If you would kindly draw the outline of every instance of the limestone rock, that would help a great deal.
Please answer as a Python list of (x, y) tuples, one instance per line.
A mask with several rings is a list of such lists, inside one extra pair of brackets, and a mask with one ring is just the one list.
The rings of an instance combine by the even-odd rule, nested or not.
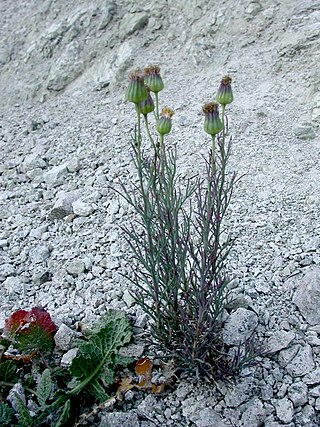
[(284, 423), (289, 423), (292, 421), (294, 414), (293, 405), (291, 401), (287, 398), (283, 398), (283, 399), (278, 400), (275, 405), (276, 413), (278, 418)]
[(314, 325), (320, 324), (320, 268), (317, 267), (307, 272), (301, 280), (293, 297), (293, 301), (297, 306), (303, 316), (309, 324)]
[(29, 255), (30, 260), (35, 263), (40, 263), (48, 259), (50, 255), (50, 251), (48, 246), (44, 245), (38, 245), (30, 250)]
[(106, 413), (101, 416), (101, 421), (99, 425), (99, 427), (140, 427), (140, 424), (137, 413), (134, 409), (130, 411), (126, 412), (114, 412)]
[(59, 328), (54, 337), (54, 339), (56, 346), (62, 350), (69, 350), (73, 339), (76, 337), (76, 332), (63, 323), (62, 323)]
[(266, 412), (263, 404), (258, 398), (254, 398), (252, 401), (248, 402), (246, 410), (243, 413), (241, 419), (242, 426), (245, 427), (249, 426), (252, 427), (260, 427), (263, 423), (266, 417)]
[(46, 163), (44, 159), (38, 154), (30, 154), (26, 156), (23, 162), (22, 167), (23, 172), (32, 171), (30, 170), (39, 169), (37, 168), (41, 169), (45, 168), (47, 164)]
[(228, 345), (237, 345), (243, 342), (251, 336), (255, 329), (258, 323), (258, 316), (252, 311), (239, 307), (235, 312), (231, 313), (227, 320), (223, 330), (223, 338), (224, 342)]
[(68, 172), (67, 166), (67, 162), (57, 166), (55, 166), (48, 171), (44, 176), (45, 181), (50, 188), (56, 187), (64, 183), (66, 177)]
[(315, 138), (316, 136), (315, 130), (314, 129), (312, 123), (304, 122), (294, 128), (294, 132), (297, 137), (302, 140), (311, 140)]
[(307, 385), (300, 381), (289, 386), (288, 391), (288, 397), (292, 402), (294, 407), (297, 407), (305, 405), (308, 401), (308, 389)]
[(203, 409), (199, 411), (200, 412), (194, 415), (196, 416), (192, 419), (196, 426), (199, 427), (213, 427), (211, 426), (220, 427), (227, 427), (227, 424), (225, 424), (221, 417), (213, 408), (209, 407)]
[(85, 271), (85, 264), (83, 261), (79, 260), (74, 260), (67, 264), (67, 265), (66, 269), (68, 273), (75, 277), (79, 276), (81, 274)]
[(70, 214), (73, 213), (73, 209), (72, 204), (74, 202), (80, 198), (80, 191), (76, 190), (69, 192), (60, 192), (57, 196), (54, 205), (49, 214), (49, 218), (54, 219), (61, 219)]
[(298, 344), (289, 349), (281, 351), (279, 355), (279, 362), (281, 366), (283, 366), (292, 377), (296, 377), (305, 375), (312, 371), (315, 365), (313, 357), (312, 349), (310, 345), (302, 346)]
[(72, 203), (72, 206), (74, 214), (85, 217), (89, 216), (93, 211), (93, 207), (91, 205), (80, 200), (76, 200), (76, 201)]
[(267, 344), (267, 351), (272, 354), (277, 352), (283, 349), (287, 348), (294, 338), (295, 337), (295, 333), (291, 331), (278, 330), (280, 331), (275, 331), (273, 335), (268, 339)]
[(149, 15), (147, 13), (143, 12), (139, 12), (137, 13), (128, 13), (123, 16), (120, 26), (119, 30), (119, 34), (122, 40), (123, 39), (124, 39), (135, 32), (147, 25), (149, 19)]

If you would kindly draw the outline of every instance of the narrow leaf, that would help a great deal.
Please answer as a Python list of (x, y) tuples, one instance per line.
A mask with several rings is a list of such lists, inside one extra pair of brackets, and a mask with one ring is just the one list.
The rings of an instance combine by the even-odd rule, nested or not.
[(61, 427), (65, 426), (70, 416), (70, 400), (67, 400), (64, 405), (62, 412), (54, 427)]
[(31, 427), (34, 425), (32, 417), (31, 417), (25, 404), (20, 397), (16, 394), (16, 403), (19, 421), (22, 425), (24, 427)]
[(7, 360), (6, 361), (0, 364), (0, 382), (14, 382), (16, 377), (17, 369), (17, 367), (13, 360)]

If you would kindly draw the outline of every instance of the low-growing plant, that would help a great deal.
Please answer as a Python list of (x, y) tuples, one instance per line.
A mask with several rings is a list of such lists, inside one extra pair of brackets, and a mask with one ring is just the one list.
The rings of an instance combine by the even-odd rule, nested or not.
[[(177, 171), (177, 150), (175, 145), (164, 140), (171, 130), (173, 111), (165, 106), (159, 115), (159, 93), (164, 87), (158, 66), (149, 66), (144, 71), (136, 70), (130, 73), (126, 99), (135, 105), (137, 119), (132, 144), (133, 160), (137, 174), (137, 181), (130, 186), (122, 182), (120, 193), (136, 213), (133, 224), (123, 228), (133, 258), (137, 265), (128, 276), (138, 290), (132, 293), (136, 302), (148, 315), (151, 320), (150, 328), (154, 345), (169, 357), (173, 357), (179, 367), (201, 377), (217, 378), (232, 375), (253, 356), (249, 345), (231, 351), (224, 343), (222, 337), (223, 314), (228, 302), (230, 279), (226, 269), (226, 260), (232, 246), (232, 239), (224, 225), (224, 221), (237, 179), (237, 174), (228, 172), (228, 163), (231, 152), (232, 139), (228, 135), (228, 124), (225, 109), (233, 100), (230, 76), (223, 77), (215, 101), (204, 104), (204, 130), (211, 138), (208, 154), (204, 161), (204, 176), (200, 175), (192, 179), (183, 180)], [(155, 120), (155, 136), (150, 130), (150, 118), (152, 112)], [(221, 107), (221, 117), (219, 113), (219, 103)]]
[[(80, 396), (83, 403), (93, 399), (97, 403), (106, 401), (109, 397), (108, 390), (114, 381), (116, 367), (128, 365), (133, 359), (120, 355), (119, 350), (131, 340), (131, 327), (126, 317), (122, 312), (111, 310), (98, 322), (91, 327), (84, 330), (82, 336), (74, 342), (78, 350), (77, 354), (73, 359), (69, 369), (60, 367), (58, 354), (53, 354), (54, 346), (54, 335), (57, 329), (48, 312), (44, 309), (34, 308), (30, 311), (20, 310), (12, 314), (5, 322), (3, 333), (0, 337), (0, 389), (1, 393), (0, 412), (0, 426), (21, 426), (25, 427), (74, 425), (80, 408), (75, 401), (75, 397)], [(10, 398), (11, 406), (4, 401), (17, 383), (21, 384), (22, 392), (16, 393)]]

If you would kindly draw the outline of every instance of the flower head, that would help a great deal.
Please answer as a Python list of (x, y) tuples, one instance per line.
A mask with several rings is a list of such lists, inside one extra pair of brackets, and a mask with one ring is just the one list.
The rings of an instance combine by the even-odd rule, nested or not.
[(218, 103), (214, 102), (210, 102), (206, 104), (202, 108), (205, 115), (204, 128), (205, 132), (206, 132), (211, 135), (215, 135), (217, 134), (222, 130), (223, 126), (222, 122), (219, 116), (218, 105)]
[(155, 65), (147, 66), (144, 70), (144, 76), (146, 84), (149, 86), (151, 91), (155, 93), (159, 92), (164, 88), (164, 84), (160, 75), (160, 70), (159, 66)]
[(233, 95), (231, 85), (232, 80), (230, 76), (227, 75), (222, 78), (220, 85), (217, 92), (216, 99), (221, 105), (225, 105), (230, 104), (233, 100)]
[(172, 109), (168, 107), (164, 107), (161, 112), (160, 114), (160, 118), (158, 120), (156, 124), (156, 129), (159, 134), (162, 135), (168, 134), (171, 130), (172, 124), (172, 117), (174, 113)]
[(138, 104), (137, 105), (138, 110), (140, 114), (146, 115), (151, 112), (154, 111), (155, 106), (151, 95), (149, 86), (146, 85), (147, 93), (148, 91), (148, 96), (146, 100), (142, 101)]
[(127, 100), (136, 104), (143, 101), (147, 99), (148, 95), (147, 89), (146, 88), (144, 84), (144, 79), (142, 73), (140, 69), (136, 69), (136, 70), (131, 71), (129, 75), (129, 85), (126, 92), (126, 98)]

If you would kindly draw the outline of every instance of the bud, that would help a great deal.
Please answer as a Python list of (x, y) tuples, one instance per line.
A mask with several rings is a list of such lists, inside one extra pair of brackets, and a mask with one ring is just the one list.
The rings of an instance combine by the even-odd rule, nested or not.
[(144, 80), (140, 70), (139, 69), (132, 71), (129, 75), (129, 85), (126, 94), (126, 98), (127, 100), (136, 104), (143, 101), (147, 99), (148, 95), (147, 90), (144, 84)]
[(212, 102), (205, 104), (203, 107), (203, 111), (205, 114), (204, 128), (205, 132), (206, 132), (211, 135), (215, 135), (219, 133), (223, 128), (223, 125), (221, 120), (219, 116), (218, 105), (216, 102)]
[(138, 112), (141, 114), (146, 115), (151, 112), (154, 111), (154, 107), (155, 108), (153, 100), (150, 93), (150, 89), (147, 85), (146, 87), (148, 95), (148, 96), (146, 100), (142, 101), (138, 104), (137, 105)]
[(163, 108), (160, 114), (160, 118), (158, 120), (156, 124), (156, 128), (157, 132), (161, 135), (164, 135), (170, 133), (172, 125), (172, 117), (174, 113), (173, 110), (168, 107), (164, 107), (166, 108)]
[(233, 95), (231, 86), (232, 78), (228, 76), (224, 76), (221, 81), (220, 86), (218, 89), (216, 97), (217, 102), (218, 102), (222, 105), (226, 105), (232, 103), (233, 99)]
[(160, 75), (160, 69), (159, 67), (155, 65), (151, 65), (151, 66), (145, 68), (144, 71), (144, 76), (146, 84), (150, 87), (150, 90), (155, 93), (159, 92), (164, 88), (164, 84)]

